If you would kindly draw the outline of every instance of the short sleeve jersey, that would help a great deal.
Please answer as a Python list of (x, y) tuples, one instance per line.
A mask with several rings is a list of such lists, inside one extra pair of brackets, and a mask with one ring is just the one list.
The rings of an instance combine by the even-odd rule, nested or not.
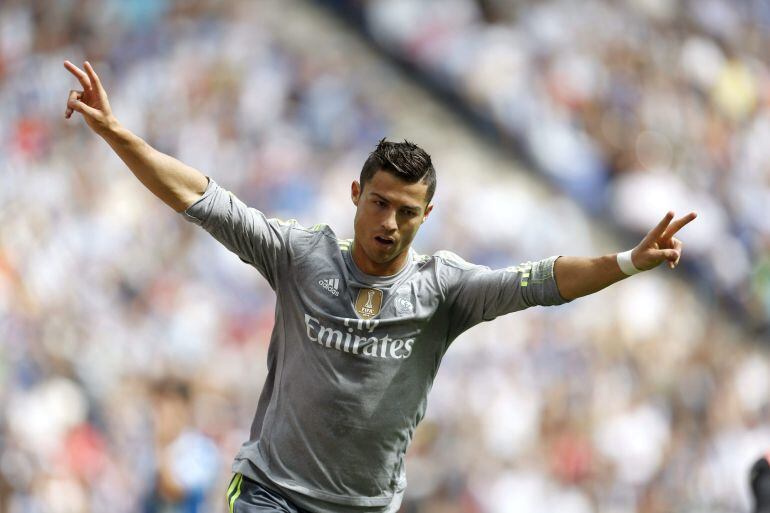
[(507, 313), (537, 305), (563, 304), (552, 272), (556, 257), (499, 270), (471, 264), (447, 250), (423, 257), (411, 249), (407, 264), (397, 274), (385, 277), (363, 274), (352, 261), (350, 240), (340, 240), (326, 224), (305, 228), (296, 223), (269, 219), (210, 180), (204, 195), (183, 213), (186, 219), (201, 226), (242, 260), (257, 269), (276, 292), (275, 324), (268, 349), (268, 375), (261, 393), (248, 440), (237, 455), (232, 469), (284, 494), (300, 506), (317, 512), (395, 512), (406, 487), (404, 458), (415, 429), (425, 413), (427, 397), (444, 354), (453, 340), (468, 328)]

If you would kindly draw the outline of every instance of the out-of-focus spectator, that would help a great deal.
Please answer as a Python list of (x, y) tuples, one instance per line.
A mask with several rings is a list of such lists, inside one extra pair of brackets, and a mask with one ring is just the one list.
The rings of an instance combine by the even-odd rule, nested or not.
[(164, 380), (156, 384), (153, 391), (153, 416), (155, 476), (149, 495), (145, 500), (144, 513), (199, 513), (207, 510), (206, 499), (211, 493), (221, 469), (221, 460), (218, 448), (212, 440), (196, 429), (192, 427), (191, 419), (192, 411), (189, 385), (181, 381)]

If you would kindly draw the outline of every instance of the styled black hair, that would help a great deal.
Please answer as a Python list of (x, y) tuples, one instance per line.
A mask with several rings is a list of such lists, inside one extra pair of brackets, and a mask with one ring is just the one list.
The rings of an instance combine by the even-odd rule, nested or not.
[(360, 182), (362, 189), (366, 182), (370, 181), (377, 171), (385, 171), (409, 183), (425, 182), (428, 186), (426, 194), (427, 203), (431, 202), (436, 186), (436, 173), (431, 161), (430, 155), (417, 145), (406, 140), (401, 143), (387, 141), (384, 137), (379, 142), (375, 150), (371, 152), (364, 164), (360, 176)]

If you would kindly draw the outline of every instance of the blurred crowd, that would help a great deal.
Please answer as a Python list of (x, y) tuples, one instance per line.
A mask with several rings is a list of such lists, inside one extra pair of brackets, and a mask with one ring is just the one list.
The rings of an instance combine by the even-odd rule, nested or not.
[[(365, 50), (346, 46), (324, 55), (330, 21), (311, 5), (291, 0), (248, 2), (133, 0), (5, 1), (0, 3), (0, 390), (0, 513), (193, 513), (224, 510), (230, 462), (247, 435), (263, 380), (275, 296), (258, 273), (151, 195), (77, 116), (64, 121), (66, 94), (78, 85), (61, 64), (89, 59), (101, 77), (118, 120), (153, 145), (212, 176), (247, 203), (277, 217), (292, 217), (307, 225), (328, 221), (342, 238), (353, 235), (349, 184), (380, 137), (391, 135), (398, 118), (416, 115), (408, 100), (367, 94), (388, 73), (360, 74), (350, 59)], [(770, 373), (766, 349), (698, 298), (699, 291), (661, 268), (562, 307), (529, 309), (474, 328), (450, 346), (408, 457), (405, 513), (591, 513), (747, 512), (749, 507), (747, 473), (752, 462), (770, 446)], [(589, 49), (601, 50), (601, 34), (629, 37), (658, 9), (652, 26), (668, 34), (664, 0), (603, 9), (624, 17), (624, 29), (589, 30), (590, 11), (605, 5), (591, 1), (568, 18), (555, 2), (515, 3), (521, 16), (485, 27), (478, 4), (447, 0), (438, 15), (413, 18), (407, 3), (379, 15), (373, 2), (370, 20), (399, 31), (419, 55), (432, 55), (483, 104), (498, 102), (501, 114), (528, 110), (523, 128), (538, 129), (534, 112), (552, 112), (541, 120), (543, 150), (552, 159), (593, 155), (578, 166), (586, 179), (652, 198), (631, 217), (644, 224), (681, 199), (668, 193), (691, 189), (690, 180), (703, 189), (699, 212), (723, 212), (732, 195), (706, 194), (709, 184), (741, 189), (747, 209), (762, 190), (754, 163), (719, 182), (715, 148), (724, 148), (722, 158), (762, 158), (760, 144), (741, 150), (761, 124), (762, 88), (755, 87), (752, 108), (726, 108), (708, 93), (680, 121), (648, 126), (637, 102), (651, 102), (658, 115), (673, 115), (686, 101), (663, 108), (650, 97), (689, 67), (661, 69), (637, 59), (660, 44), (661, 59), (673, 59), (665, 38), (647, 34), (643, 46), (620, 45), (637, 56), (626, 77), (628, 111), (616, 112), (605, 88), (613, 75)], [(556, 254), (597, 254), (606, 247), (592, 218), (571, 201), (518, 176), (469, 165), (471, 148), (487, 148), (469, 140), (467, 144), (426, 147), (438, 165), (437, 207), (415, 243), (422, 254), (449, 248), (471, 261), (499, 267)], [(622, 165), (635, 159), (619, 150), (610, 166), (584, 117), (591, 110), (607, 119), (606, 133), (621, 140), (632, 135), (615, 116), (630, 115), (646, 134), (623, 151), (650, 151), (658, 170)], [(703, 127), (687, 116), (705, 115), (720, 141), (686, 149), (702, 166), (664, 167), (665, 147), (669, 166), (683, 158), (671, 133), (701, 138)], [(752, 245), (762, 233), (758, 216), (734, 244), (744, 252), (745, 270), (733, 254), (719, 276), (744, 280), (755, 260)], [(467, 27), (499, 43), (474, 57), (440, 54), (449, 35), (471, 37)], [(762, 65), (725, 52), (729, 47), (693, 32), (695, 52), (744, 62), (753, 78)], [(569, 46), (581, 59), (546, 52), (532, 62), (527, 47), (563, 43), (580, 28), (586, 47)], [(704, 236), (695, 223), (684, 236), (696, 256), (710, 255), (721, 231)], [(479, 66), (496, 54), (474, 78), (459, 72), (469, 63)], [(307, 23), (293, 45), (284, 26)], [(725, 234), (730, 234), (741, 211), (725, 216)], [(618, 210), (642, 207), (617, 196)], [(717, 213), (701, 230), (718, 230)], [(444, 127), (422, 119), (439, 138)], [(557, 71), (584, 81), (555, 79)], [(670, 185), (650, 190), (655, 179)], [(423, 41), (413, 41), (421, 22)], [(400, 11), (402, 24), (387, 21)]]
[(770, 4), (763, 0), (584, 0), (445, 0), (326, 0), (361, 10), (366, 28), (377, 42), (428, 75), (433, 83), (453, 93), (500, 132), (518, 143), (537, 167), (592, 211), (611, 218), (636, 234), (646, 229), (665, 209), (698, 210), (703, 222), (689, 234), (689, 249), (698, 253), (697, 268), (713, 293), (741, 306), (755, 325), (770, 326), (770, 223), (766, 214), (770, 177), (770, 63), (765, 52), (770, 42)]

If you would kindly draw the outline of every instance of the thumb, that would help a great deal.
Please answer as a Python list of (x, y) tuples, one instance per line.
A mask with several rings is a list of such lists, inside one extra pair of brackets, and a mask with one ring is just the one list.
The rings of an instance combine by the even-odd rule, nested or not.
[(74, 110), (82, 114), (93, 118), (98, 116), (99, 111), (87, 105), (81, 101), (76, 99), (72, 99), (68, 101), (68, 106)]

